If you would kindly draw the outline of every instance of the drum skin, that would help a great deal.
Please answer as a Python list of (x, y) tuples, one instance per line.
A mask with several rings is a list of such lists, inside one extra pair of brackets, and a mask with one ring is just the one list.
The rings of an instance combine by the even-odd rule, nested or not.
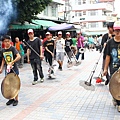
[(20, 84), (21, 86), (20, 81), (20, 79), (17, 74), (13, 73), (9, 73), (3, 80), (1, 84), (1, 91), (3, 96), (7, 99), (11, 99), (15, 98), (18, 94), (20, 89)]
[(116, 100), (120, 100), (120, 69), (116, 71), (112, 76), (110, 80), (109, 89), (110, 92), (114, 99), (115, 97)]

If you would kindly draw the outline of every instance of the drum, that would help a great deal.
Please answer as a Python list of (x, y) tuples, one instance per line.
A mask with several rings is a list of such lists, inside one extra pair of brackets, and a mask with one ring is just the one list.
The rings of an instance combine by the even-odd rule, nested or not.
[(109, 89), (110, 92), (114, 99), (115, 98), (116, 100), (120, 100), (120, 69), (118, 69), (112, 76), (110, 80)]
[(17, 74), (13, 73), (10, 73), (6, 76), (5, 77), (2, 82), (1, 85), (1, 91), (3, 96), (7, 99), (11, 99), (15, 98), (18, 94), (20, 89), (21, 83), (20, 84), (20, 79)]

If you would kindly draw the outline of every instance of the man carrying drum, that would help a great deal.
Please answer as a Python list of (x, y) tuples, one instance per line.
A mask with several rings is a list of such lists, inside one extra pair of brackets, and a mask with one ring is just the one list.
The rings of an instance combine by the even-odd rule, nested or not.
[[(10, 73), (14, 73), (15, 72), (18, 76), (19, 72), (16, 62), (20, 60), (21, 57), (17, 50), (16, 51), (15, 47), (11, 46), (11, 40), (10, 36), (6, 35), (5, 37), (4, 35), (3, 42), (5, 46), (5, 47), (2, 51), (2, 63), (0, 69), (0, 73), (2, 73), (4, 66), (5, 64), (5, 76)], [(11, 99), (9, 99), (9, 101), (5, 104), (7, 105), (11, 105), (12, 103), (14, 107), (15, 106), (18, 104), (18, 94), (15, 98)]]
[[(113, 83), (111, 83), (112, 81), (112, 77), (114, 74), (112, 73), (115, 73), (120, 67), (120, 21), (116, 21), (114, 24), (113, 28), (114, 30), (115, 37), (109, 40), (106, 46), (106, 56), (104, 70), (103, 75), (105, 75), (106, 77), (108, 70), (109, 67), (110, 71), (110, 76), (111, 78), (110, 83), (113, 88), (116, 88), (111, 91), (113, 91), (117, 89), (117, 93), (116, 94), (120, 93), (119, 92), (119, 89), (112, 84), (119, 80), (119, 77), (115, 82), (115, 78), (113, 81)], [(120, 100), (116, 99), (115, 99), (114, 95), (115, 96), (113, 93), (112, 97), (113, 95), (113, 105), (116, 106), (117, 104), (117, 109), (119, 113), (120, 111)]]

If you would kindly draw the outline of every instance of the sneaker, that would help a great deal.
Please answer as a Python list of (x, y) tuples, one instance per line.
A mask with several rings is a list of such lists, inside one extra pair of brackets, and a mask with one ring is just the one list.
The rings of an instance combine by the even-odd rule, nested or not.
[(60, 68), (60, 64), (58, 68), (59, 70)]
[(106, 80), (105, 83), (105, 85), (108, 85), (109, 81), (110, 80)]
[(18, 100), (14, 100), (13, 105), (13, 106), (17, 106), (18, 104)]
[(44, 78), (41, 78), (40, 82), (44, 82)]
[(114, 97), (112, 101), (114, 106), (118, 105), (117, 104), (116, 99), (115, 101)]
[(37, 84), (38, 82), (37, 81), (33, 81), (32, 84), (33, 85)]
[(120, 106), (118, 105), (117, 107), (117, 111), (120, 112)]
[(6, 104), (7, 105), (11, 105), (14, 101), (14, 99), (10, 99)]
[(61, 66), (59, 70), (62, 71), (62, 67)]

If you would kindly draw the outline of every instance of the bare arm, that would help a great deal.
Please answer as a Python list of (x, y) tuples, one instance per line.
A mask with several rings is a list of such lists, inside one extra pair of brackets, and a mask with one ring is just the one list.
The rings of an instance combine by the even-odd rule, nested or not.
[(50, 54), (54, 54), (46, 47), (45, 48)]
[(28, 64), (30, 61), (29, 57), (30, 53), (30, 49), (27, 49), (27, 56)]
[(18, 54), (17, 52), (16, 57), (11, 63), (11, 65), (12, 65), (19, 60), (20, 60), (21, 57), (19, 53)]
[(103, 74), (106, 75), (107, 75), (109, 65), (110, 61), (110, 57), (111, 56), (107, 55), (105, 61), (104, 70)]
[(0, 66), (1, 71), (0, 72), (2, 72), (5, 62), (4, 58), (2, 59), (1, 68)]

